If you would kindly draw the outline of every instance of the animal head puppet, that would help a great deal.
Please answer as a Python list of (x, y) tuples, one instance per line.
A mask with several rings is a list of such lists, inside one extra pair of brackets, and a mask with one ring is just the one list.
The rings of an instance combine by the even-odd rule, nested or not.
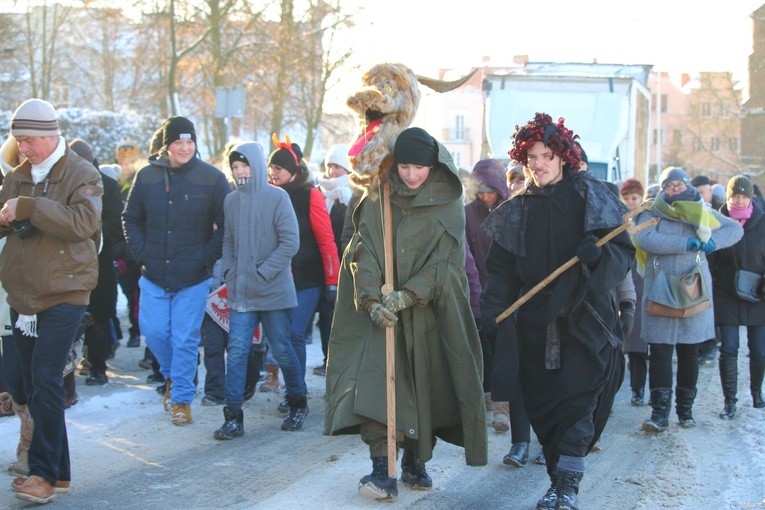
[(416, 76), (411, 69), (402, 64), (385, 63), (374, 66), (362, 75), (362, 87), (347, 100), (347, 105), (358, 115), (359, 137), (349, 150), (349, 159), (353, 172), (351, 179), (356, 185), (368, 188), (379, 179), (385, 180), (392, 161), (393, 147), (398, 134), (410, 125), (416, 114), (420, 99), (419, 82), (438, 92), (445, 92), (456, 88), (463, 84), (473, 75), (475, 71), (455, 81), (449, 82)]

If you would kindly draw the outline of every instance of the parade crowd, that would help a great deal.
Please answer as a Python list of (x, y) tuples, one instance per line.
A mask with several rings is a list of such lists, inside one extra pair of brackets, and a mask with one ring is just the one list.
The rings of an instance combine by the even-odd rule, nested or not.
[[(509, 159), (481, 159), (467, 176), (461, 174), (445, 147), (423, 128), (401, 126), (385, 152), (373, 153), (371, 138), (387, 128), (362, 108), (370, 129), (357, 143), (329, 147), (317, 177), (310, 171), (299, 144), (275, 134), (270, 154), (256, 141), (230, 142), (217, 168), (199, 157), (195, 124), (185, 117), (168, 117), (154, 133), (145, 157), (130, 165), (100, 164), (87, 140), (66, 140), (52, 104), (31, 98), (16, 108), (0, 156), (3, 177), (0, 195), (0, 320), (3, 326), (0, 380), (0, 414), (21, 420), (11, 488), (17, 497), (40, 505), (70, 491), (71, 475), (65, 409), (77, 403), (74, 373), (86, 374), (85, 385), (101, 386), (109, 383), (108, 362), (120, 344), (146, 350), (140, 365), (150, 371), (147, 382), (156, 382), (169, 427), (193, 425), (193, 405), (221, 406), (223, 422), (211, 435), (221, 441), (245, 436), (243, 403), (260, 391), (283, 392), (281, 431), (300, 431), (308, 414), (306, 372), (326, 377), (324, 435), (357, 434), (368, 447), (373, 470), (358, 481), (361, 497), (390, 502), (398, 496), (398, 479), (390, 476), (386, 396), (386, 334), (394, 330), (396, 415), (395, 450), (401, 461), (400, 481), (411, 490), (431, 490), (434, 484), (426, 468), (439, 439), (463, 447), (467, 465), (488, 464), (487, 428), (510, 433), (509, 452), (499, 462), (519, 469), (530, 461), (546, 466), (551, 485), (539, 500), (536, 509), (576, 509), (588, 454), (598, 449), (618, 389), (628, 380), (633, 406), (651, 406), (641, 429), (652, 435), (670, 428), (673, 399), (679, 427), (692, 427), (699, 365), (718, 359), (723, 396), (720, 419), (736, 418), (740, 326), (746, 326), (752, 406), (762, 410), (765, 367), (765, 210), (759, 190), (745, 174), (721, 183), (670, 166), (651, 187), (633, 177), (615, 185), (593, 176), (573, 126), (542, 112), (515, 130)], [(320, 366), (306, 367), (306, 348), (317, 322), (324, 360)], [(117, 292), (123, 292), (129, 307), (126, 339), (117, 317)], [(549, 276), (574, 257), (574, 263), (555, 277)], [(142, 153), (142, 148), (126, 145), (115, 150)], [(367, 164), (375, 173), (356, 171)]]

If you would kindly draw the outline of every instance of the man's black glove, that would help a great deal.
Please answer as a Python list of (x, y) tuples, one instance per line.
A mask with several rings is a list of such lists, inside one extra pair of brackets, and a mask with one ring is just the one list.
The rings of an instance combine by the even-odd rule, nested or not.
[(483, 332), (486, 337), (491, 338), (496, 337), (497, 333), (498, 325), (493, 314), (483, 314), (481, 321), (481, 326), (479, 331)]
[(327, 285), (325, 293), (325, 299), (328, 304), (334, 305), (336, 300), (337, 294), (337, 285)]
[(635, 304), (631, 301), (622, 301), (619, 306), (620, 312), (620, 318), (622, 329), (624, 339), (628, 338), (633, 330), (635, 317)]
[(592, 234), (584, 238), (577, 248), (576, 255), (583, 263), (590, 265), (595, 264), (600, 258), (602, 254), (602, 248), (596, 245), (598, 238)]

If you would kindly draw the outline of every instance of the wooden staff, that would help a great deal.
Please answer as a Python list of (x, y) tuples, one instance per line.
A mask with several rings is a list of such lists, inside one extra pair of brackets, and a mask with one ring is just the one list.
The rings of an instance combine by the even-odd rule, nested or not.
[[(397, 479), (396, 411), (395, 376), (395, 325), (386, 328), (386, 385), (387, 407), (387, 442), (388, 476)], [(393, 277), (394, 273), (393, 262), (393, 242), (392, 219), (390, 200), (390, 183), (386, 181), (383, 185), (382, 195), (383, 209), (384, 263), (384, 284), (381, 289), (383, 296), (388, 295), (393, 289)]]
[[(574, 256), (533, 287), (516, 301), (496, 318), (495, 322), (499, 324), (564, 272), (575, 265), (580, 259), (576, 256)], [(622, 232), (629, 229), (633, 232), (637, 232), (643, 229), (658, 223), (659, 218), (654, 218), (649, 221), (637, 226), (632, 226), (631, 219), (652, 206), (653, 201), (646, 201), (636, 208), (623, 215), (623, 224), (611, 231), (596, 242), (596, 246), (601, 247)]]

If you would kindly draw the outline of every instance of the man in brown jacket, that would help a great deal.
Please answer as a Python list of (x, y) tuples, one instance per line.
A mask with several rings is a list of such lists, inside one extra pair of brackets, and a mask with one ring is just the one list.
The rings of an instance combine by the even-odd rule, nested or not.
[(92, 165), (69, 150), (60, 132), (55, 110), (49, 102), (31, 98), (21, 104), (13, 114), (10, 130), (18, 143), (19, 153), (27, 159), (6, 176), (0, 194), (0, 236), (8, 236), (0, 261), (0, 281), (8, 293), (14, 340), (19, 356), (23, 377), (32, 390), (28, 406), (35, 424), (29, 455), (29, 477), (16, 478), (11, 485), (19, 498), (39, 504), (51, 501), (57, 493), (68, 492), (71, 479), (67, 435), (64, 416), (65, 393), (62, 374), (76, 333), (82, 321), (91, 293), (97, 282), (98, 268), (97, 256), (100, 230), (102, 183), (99, 173)]

